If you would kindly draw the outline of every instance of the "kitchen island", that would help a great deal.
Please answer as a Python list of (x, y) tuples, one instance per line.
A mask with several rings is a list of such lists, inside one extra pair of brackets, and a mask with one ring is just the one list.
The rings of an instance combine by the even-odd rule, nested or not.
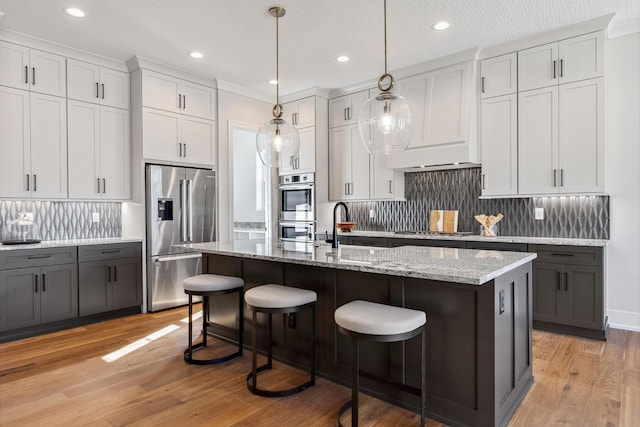
[[(449, 425), (506, 425), (533, 381), (531, 348), (532, 290), (531, 262), (537, 255), (528, 253), (408, 246), (393, 248), (374, 248), (342, 245), (337, 251), (326, 245), (308, 248), (307, 252), (284, 250), (276, 240), (245, 240), (181, 245), (204, 254), (203, 272), (243, 277), (246, 289), (266, 283), (276, 283), (317, 291), (317, 370), (320, 375), (347, 386), (350, 378), (350, 346), (347, 338), (338, 333), (333, 318), (334, 309), (348, 302), (358, 299), (422, 310), (427, 313), (427, 415)], [(363, 343), (361, 349), (362, 391), (417, 412), (419, 407), (419, 396), (391, 387), (389, 381), (403, 383), (416, 388), (420, 383), (420, 343), (416, 340), (397, 343)], [(275, 357), (302, 368), (308, 365), (309, 313), (300, 312), (293, 316), (275, 316)], [(223, 338), (234, 339), (238, 324), (233, 301), (222, 297), (212, 301), (212, 320), (216, 325), (214, 332)], [(247, 342), (252, 327), (249, 315), (244, 317)]]

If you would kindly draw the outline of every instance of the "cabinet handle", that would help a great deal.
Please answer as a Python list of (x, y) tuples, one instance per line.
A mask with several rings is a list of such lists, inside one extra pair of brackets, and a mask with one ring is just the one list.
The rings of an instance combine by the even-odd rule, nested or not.
[(32, 85), (35, 85), (36, 83), (36, 71), (34, 66), (32, 69)]
[(51, 255), (33, 255), (28, 257), (28, 260), (41, 259), (46, 259), (51, 257)]
[(186, 109), (186, 95), (183, 94), (182, 96), (183, 98), (183, 109)]
[(26, 191), (30, 191), (30, 175), (28, 174), (26, 174)]
[(348, 119), (350, 120), (352, 119), (351, 108), (352, 107), (349, 107), (347, 108), (348, 112)]
[(33, 190), (34, 192), (37, 191), (37, 179), (36, 174), (33, 174)]
[(114, 268), (114, 282), (117, 282), (117, 266), (112, 267)]
[(100, 178), (95, 179), (97, 180), (97, 192), (99, 195), (100, 191)]
[(393, 193), (392, 188), (392, 180), (389, 180), (389, 193), (391, 194)]
[(35, 293), (38, 293), (38, 276), (36, 273), (35, 278)]
[(42, 277), (42, 292), (46, 292), (46, 276), (43, 272)]
[(103, 254), (109, 254), (120, 253), (120, 250), (118, 249), (114, 250), (104, 250), (100, 252)]
[(482, 174), (481, 177), (482, 189), (485, 190), (485, 174)]
[(25, 84), (28, 84), (28, 66), (25, 66)]
[(97, 82), (95, 83), (96, 87), (96, 98), (99, 98), (99, 83)]
[(344, 194), (347, 195), (348, 195), (348, 183), (345, 183), (344, 186), (345, 187)]
[(560, 59), (560, 77), (563, 77), (563, 59)]
[(556, 62), (558, 61), (554, 60), (553, 63), (553, 79), (557, 78), (556, 77)]
[(349, 120), (347, 118), (347, 108), (344, 108), (343, 111), (343, 117), (345, 121)]
[(179, 145), (179, 157), (182, 157), (182, 143), (177, 144)]
[(178, 108), (181, 109), (182, 107), (182, 98), (181, 94), (178, 94), (178, 99), (179, 103)]
[(108, 282), (111, 282), (111, 267), (109, 266), (107, 266), (108, 278)]
[(187, 144), (185, 143), (183, 143), (183, 157), (187, 158)]
[(353, 183), (349, 183), (349, 195), (353, 195)]
[(571, 257), (575, 256), (574, 255), (573, 253), (553, 253), (550, 255), (554, 256)]
[(564, 186), (564, 169), (560, 169), (560, 186)]
[(557, 185), (557, 171), (555, 168), (553, 171), (553, 187), (556, 187)]
[(568, 282), (570, 279), (569, 272), (565, 272), (565, 291), (568, 291)]
[(484, 93), (485, 93), (485, 79), (484, 75), (481, 79), (481, 92)]
[(104, 178), (102, 178), (103, 187), (102, 189), (103, 193), (106, 193), (106, 179)]
[(104, 83), (101, 84), (102, 92), (102, 99), (106, 98), (105, 97), (105, 87)]

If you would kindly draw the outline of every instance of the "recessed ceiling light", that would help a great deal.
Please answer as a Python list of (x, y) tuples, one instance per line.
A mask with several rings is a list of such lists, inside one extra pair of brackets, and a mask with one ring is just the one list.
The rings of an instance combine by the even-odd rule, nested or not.
[(65, 9), (66, 13), (67, 13), (72, 16), (80, 18), (85, 17), (85, 12), (80, 9), (71, 7), (73, 8), (69, 8)]
[(270, 79), (269, 84), (274, 85), (278, 84), (278, 81), (274, 79), (272, 80), (271, 81)]
[(193, 51), (188, 54), (193, 58), (199, 59), (203, 58), (204, 54), (198, 51)]
[(436, 30), (441, 31), (446, 29), (449, 28), (450, 24), (444, 20), (433, 25), (433, 28)]
[(342, 55), (337, 57), (336, 56), (336, 61), (339, 62), (345, 62), (349, 61), (350, 58), (348, 56)]

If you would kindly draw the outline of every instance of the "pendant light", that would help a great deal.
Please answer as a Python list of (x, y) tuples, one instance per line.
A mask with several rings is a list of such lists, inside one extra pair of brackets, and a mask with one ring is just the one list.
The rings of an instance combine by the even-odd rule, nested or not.
[(368, 151), (373, 155), (382, 153), (388, 154), (394, 151), (402, 151), (406, 149), (412, 136), (413, 110), (405, 98), (392, 92), (396, 80), (387, 72), (387, 13), (386, 0), (384, 0), (384, 74), (379, 78), (378, 83), (379, 94), (369, 99), (359, 111), (358, 124), (360, 135)]
[(256, 144), (257, 150), (262, 161), (266, 166), (276, 168), (280, 166), (282, 158), (298, 157), (299, 147), (299, 135), (297, 129), (293, 126), (289, 124), (282, 118), (283, 112), (283, 107), (279, 101), (279, 47), (278, 42), (279, 30), (278, 25), (279, 19), (285, 15), (285, 9), (278, 7), (271, 7), (268, 12), (276, 18), (276, 103), (272, 110), (273, 118), (259, 128), (256, 137)]

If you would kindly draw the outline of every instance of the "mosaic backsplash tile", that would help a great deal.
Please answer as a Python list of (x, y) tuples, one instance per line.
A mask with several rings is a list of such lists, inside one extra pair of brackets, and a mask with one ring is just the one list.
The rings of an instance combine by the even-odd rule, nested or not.
[[(121, 202), (92, 202), (60, 201), (0, 200), (0, 232), (4, 231), (10, 222), (18, 218), (18, 214), (22, 212), (33, 212), (34, 220), (40, 227), (41, 240), (64, 240), (69, 239), (92, 238), (120, 237), (122, 228)], [(99, 214), (101, 220), (95, 224), (91, 219), (94, 212)]]
[[(498, 225), (497, 231), (499, 235), (600, 239), (609, 239), (609, 196), (578, 196), (484, 199), (479, 199), (481, 192), (481, 168), (466, 168), (449, 170), (405, 173), (405, 201), (352, 202), (348, 203), (352, 220), (358, 223), (358, 229), (365, 230), (400, 231), (407, 230), (428, 230), (429, 212), (436, 209), (459, 210), (458, 231), (479, 232), (479, 225), (473, 217), (478, 214), (503, 214), (504, 218)], [(536, 207), (544, 207), (544, 220), (534, 220), (534, 211)], [(369, 210), (374, 210), (374, 219), (369, 218)]]

